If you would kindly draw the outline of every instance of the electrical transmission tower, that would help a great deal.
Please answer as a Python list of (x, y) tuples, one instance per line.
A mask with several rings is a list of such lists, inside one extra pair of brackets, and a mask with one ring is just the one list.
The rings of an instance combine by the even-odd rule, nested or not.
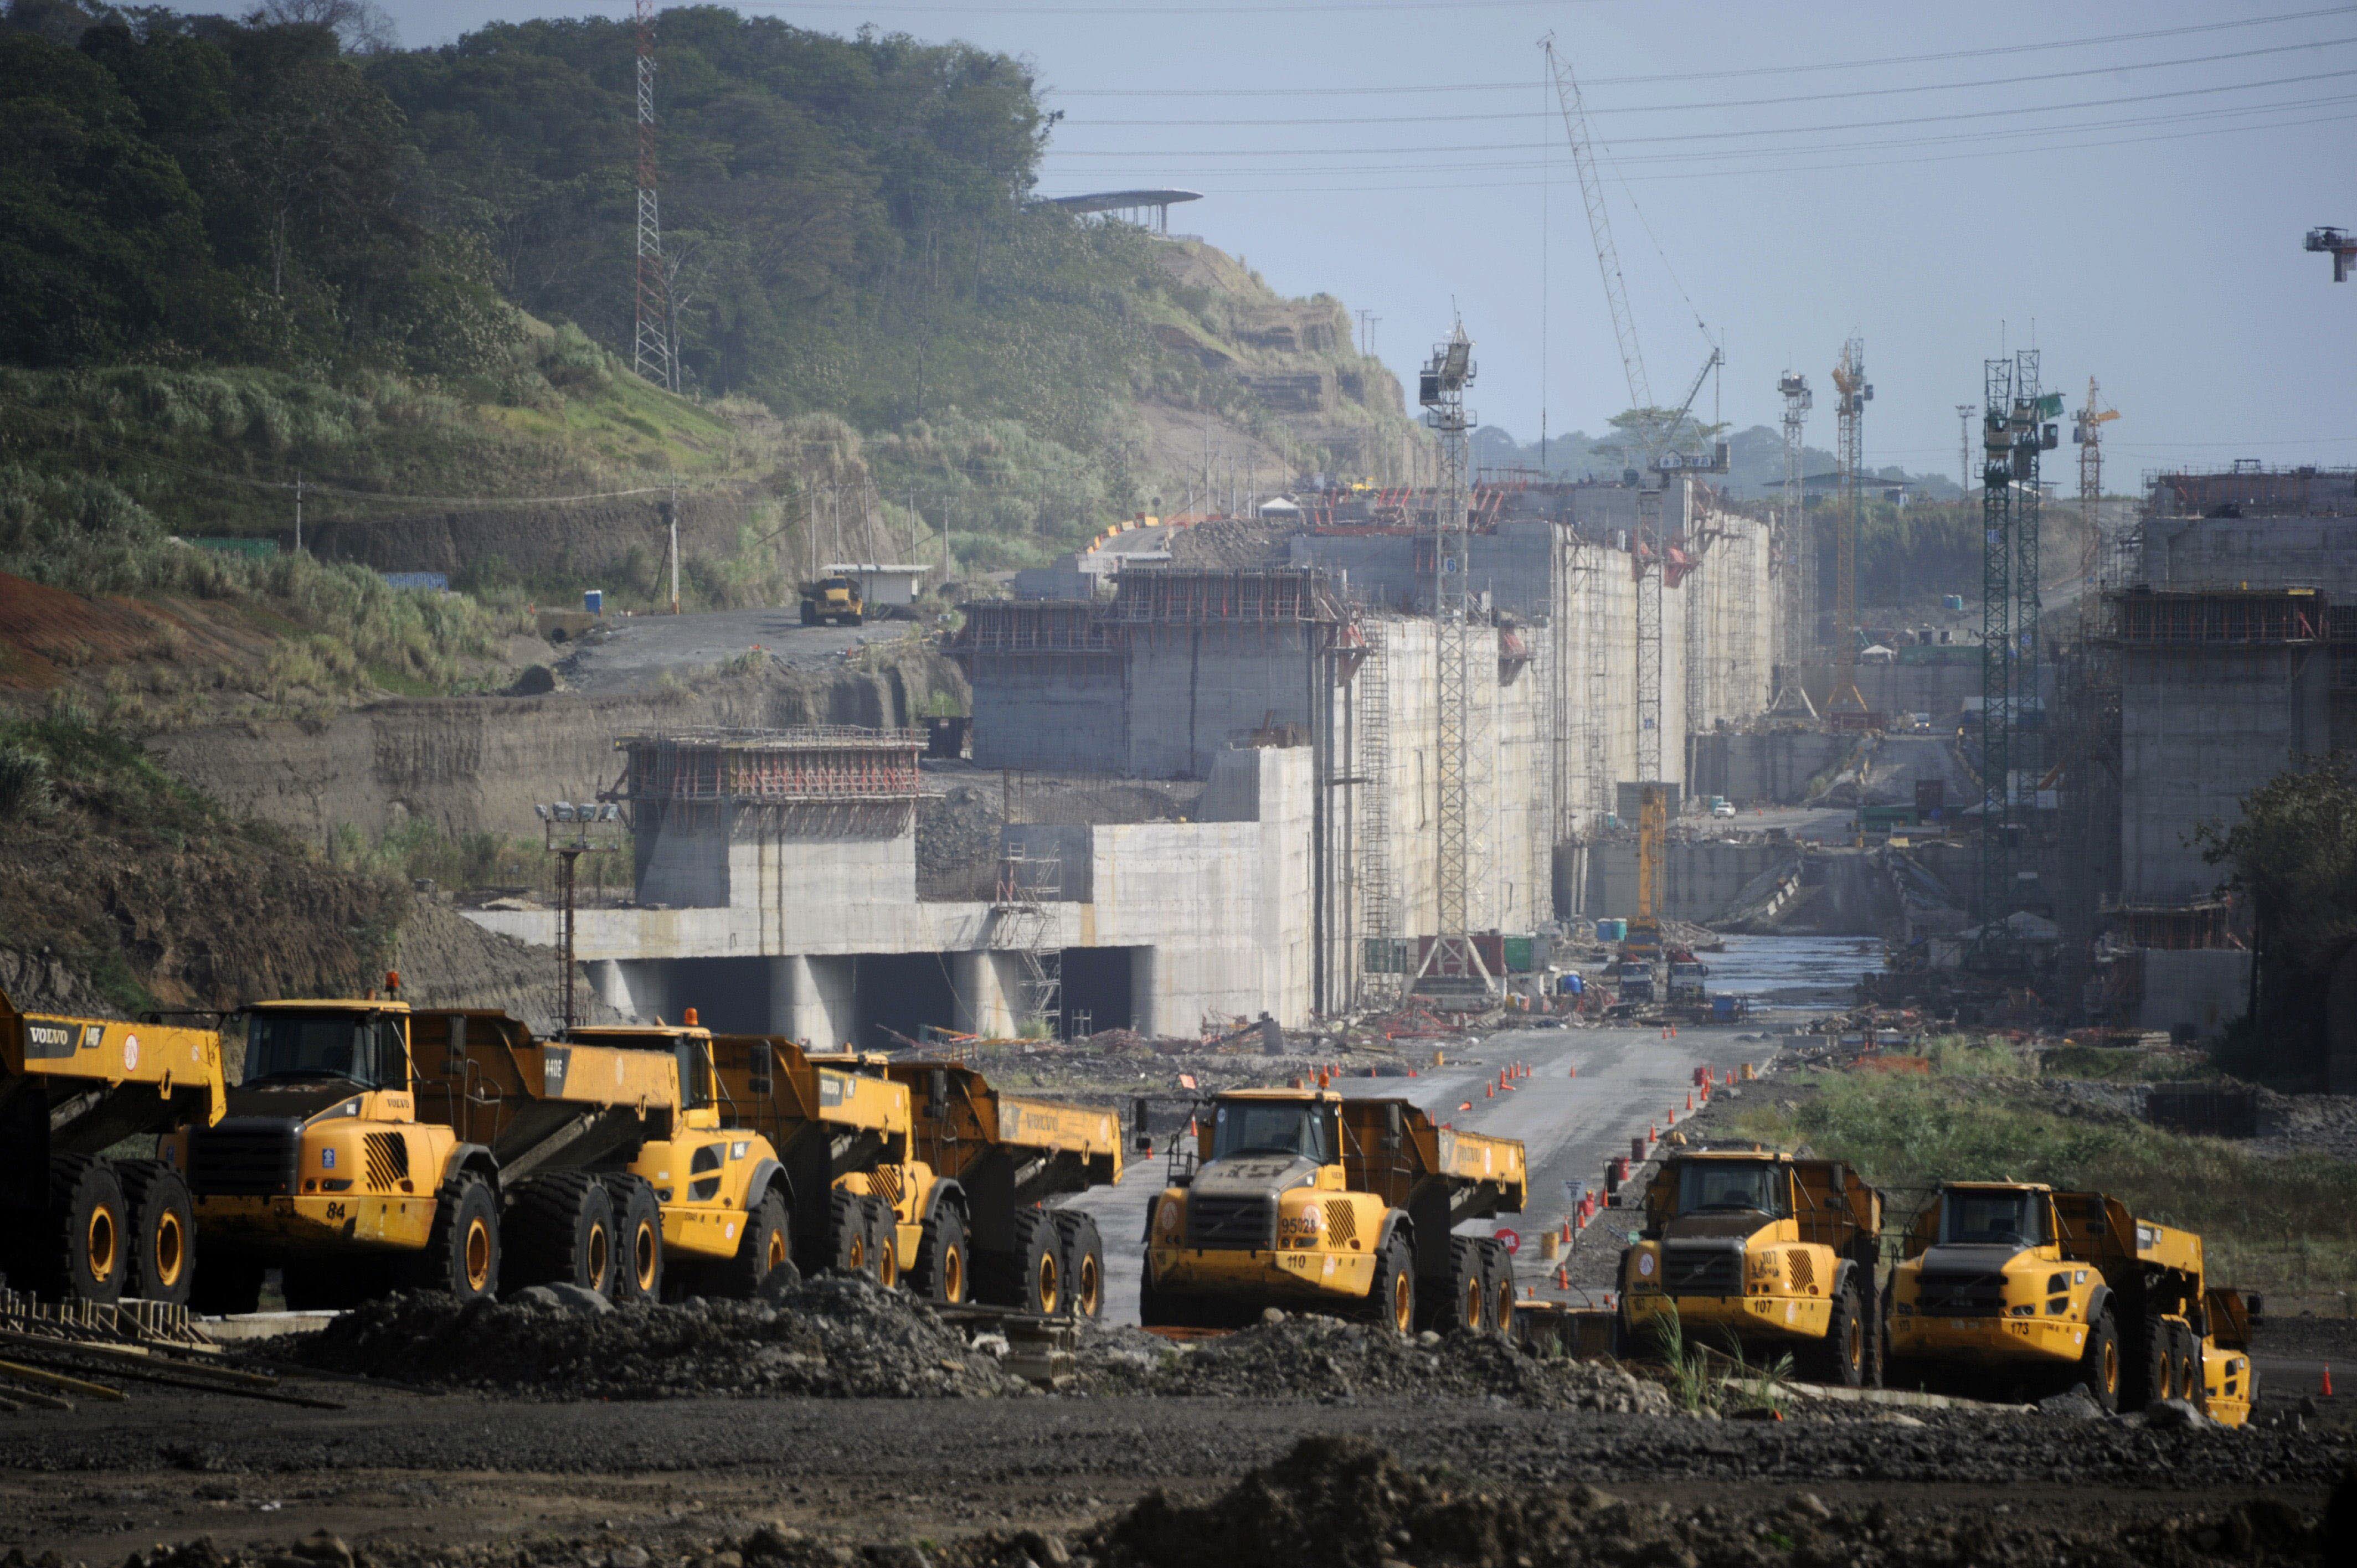
[(637, 136), (634, 370), (644, 379), (674, 392), (679, 387), (670, 312), (669, 278), (663, 257), (657, 187), (656, 125), (654, 111), (654, 0), (635, 0)]
[(1979, 892), (1983, 953), (1992, 953), (2004, 936), (1998, 924), (2018, 906), (2018, 860), (2024, 831), (2036, 804), (2039, 772), (2038, 730), (2023, 721), (2038, 699), (2038, 641), (2040, 503), (2040, 455), (2058, 445), (2061, 396), (2040, 393), (2038, 351), (2023, 350), (2010, 358), (1985, 361), (1984, 446), (1984, 586), (1982, 764), (1984, 794)]
[(1496, 657), (1487, 624), (1469, 585), (1469, 415), (1463, 394), (1475, 377), (1470, 343), (1459, 323), (1448, 341), (1437, 346), (1420, 376), (1419, 399), (1428, 425), (1438, 435), (1440, 472), (1435, 498), (1433, 584), (1437, 663), (1436, 747), (1438, 801), (1435, 816), (1437, 916), (1435, 939), (1417, 969), (1416, 990), (1482, 1004), (1492, 992), (1492, 980), (1474, 942), (1469, 898), (1476, 797), (1472, 775), (1480, 747), (1473, 730), (1487, 710), (1477, 695), (1476, 666)]
[(1864, 403), (1873, 397), (1873, 388), (1866, 378), (1862, 338), (1848, 338), (1832, 376), (1836, 392), (1838, 499), (1836, 521), (1836, 606), (1834, 628), (1835, 674), (1826, 710), (1835, 723), (1865, 724), (1869, 710), (1857, 685), (1858, 628), (1857, 554), (1862, 477), (1862, 425)]
[(1803, 484), (1803, 429), (1814, 399), (1804, 375), (1787, 371), (1779, 379), (1779, 391), (1783, 399), (1784, 506), (1772, 556), (1779, 573), (1780, 619), (1775, 646), (1779, 682), (1769, 710), (1771, 714), (1817, 716), (1800, 678), (1800, 667), (1814, 643), (1816, 553), (1807, 527)]

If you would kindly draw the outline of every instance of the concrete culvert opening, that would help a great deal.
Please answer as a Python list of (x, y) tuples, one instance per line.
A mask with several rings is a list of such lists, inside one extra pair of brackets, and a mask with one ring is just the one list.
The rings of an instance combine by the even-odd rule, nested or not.
[(859, 1044), (867, 1048), (895, 1049), (905, 1044), (894, 1035), (919, 1041), (926, 1026), (947, 1029), (956, 1027), (958, 1011), (950, 958), (946, 953), (863, 954), (854, 960), (855, 1012)]
[(1135, 970), (1136, 948), (1067, 948), (1061, 951), (1061, 1006), (1065, 1034), (1075, 1036), (1108, 1029), (1135, 1027)]

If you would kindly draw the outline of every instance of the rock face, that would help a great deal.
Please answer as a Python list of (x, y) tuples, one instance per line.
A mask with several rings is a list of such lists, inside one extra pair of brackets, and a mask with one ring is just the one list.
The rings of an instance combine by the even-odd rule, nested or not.
[(149, 749), (167, 769), (216, 798), (234, 814), (255, 816), (323, 846), (344, 823), (371, 837), (415, 818), (429, 822), (453, 836), (482, 832), (511, 836), (533, 832), (534, 802), (590, 799), (617, 776), (616, 737), (635, 732), (696, 727), (782, 728), (820, 723), (891, 728), (913, 724), (930, 693), (924, 669), (889, 668), (814, 672), (781, 669), (699, 681), (691, 686), (619, 695), (494, 696), (387, 701), (317, 724), (289, 722), (220, 725), (155, 737)]

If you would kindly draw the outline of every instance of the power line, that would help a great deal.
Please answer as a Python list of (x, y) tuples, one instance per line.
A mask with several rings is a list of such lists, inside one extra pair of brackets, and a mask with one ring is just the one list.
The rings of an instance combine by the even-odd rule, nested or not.
[[(1826, 143), (1803, 146), (1709, 149), (1647, 154), (1614, 159), (1616, 169), (1638, 166), (1691, 164), (1737, 158), (1772, 158), (1861, 150), (1970, 143), (1985, 148), (2003, 139), (2031, 138), (2043, 146), (2104, 145), (2062, 140), (2071, 134), (2157, 124), (2177, 125), (2194, 120), (2224, 119), (2275, 113), (2288, 110), (2334, 106), (2352, 102), (2346, 92), (2266, 103), (2091, 121), (2071, 125), (1989, 130), (1958, 134)], [(1300, 174), (1411, 173), (1458, 170), (1491, 172), (1541, 168), (1544, 162), (1482, 160), (1478, 162), (1308, 166), (1297, 168), (1259, 168), (1222, 171), (1222, 178), (1244, 178)], [(1411, 154), (1418, 149), (1381, 149), (1388, 154)]]
[[(2338, 5), (2275, 16), (2045, 42), (1857, 59), (1735, 68), (1712, 71), (1679, 71), (1584, 79), (1589, 87), (1706, 81), (1933, 63), (2140, 41), (2347, 15), (2357, 7)], [(1369, 95), (1401, 96), (1417, 94), (1505, 91), (1525, 84), (1511, 82), (1478, 82), (1438, 85), (1243, 88), (1047, 89), (1059, 97), (1286, 97)], [(759, 5), (762, 0), (737, 0), (741, 4)]]
[[(2216, 84), (2056, 104), (1966, 111), (1873, 121), (1784, 127), (1755, 127), (1734, 131), (1697, 132), (1616, 138), (1618, 145), (1630, 145), (1749, 139), (1763, 136), (1837, 133), (2050, 113), (2248, 91), (2357, 77), (2357, 67), (2239, 83)], [(1304, 148), (1156, 149), (1125, 150), (1114, 148), (1074, 149), (1079, 155), (1135, 158), (1302, 156), (1351, 156), (1370, 151), (1398, 152), (1425, 150), (1440, 153), (1538, 150), (1544, 143), (1447, 144), (1425, 149), (1394, 148), (1370, 149), (1361, 146)]]
[[(1269, 5), (1067, 5), (977, 3), (939, 4), (876, 3), (872, 0), (730, 0), (734, 4), (766, 9), (800, 12), (852, 10), (866, 13), (926, 15), (1103, 16), (1107, 16), (1272, 15)], [(1531, 9), (1557, 4), (1560, 0), (1290, 0), (1281, 8), (1287, 13), (1347, 13)]]
[[(1604, 116), (1646, 113), (1689, 113), (1921, 93), (1926, 91), (1972, 90), (2212, 63), (2357, 44), (2357, 38), (2342, 38), (2165, 60), (2115, 64), (2008, 77), (1695, 102), (1627, 105), (1592, 112)], [(1524, 121), (1552, 117), (1543, 111), (1501, 111), (1448, 114), (1324, 117), (1243, 120), (1232, 117), (1213, 119), (1072, 119), (1066, 123), (1074, 127), (1180, 127), (1271, 128), (1300, 126)]]

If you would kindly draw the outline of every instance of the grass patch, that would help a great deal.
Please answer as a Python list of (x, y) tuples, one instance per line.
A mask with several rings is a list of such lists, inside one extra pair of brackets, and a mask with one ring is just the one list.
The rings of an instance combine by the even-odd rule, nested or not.
[(1849, 1160), (1888, 1197), (1888, 1230), (1902, 1230), (1941, 1180), (2018, 1180), (2109, 1193), (2141, 1218), (2200, 1232), (2214, 1279), (2246, 1289), (2326, 1292), (2357, 1289), (2357, 1165), (2313, 1154), (2266, 1159), (2228, 1140), (2186, 1136), (2072, 1108), (2069, 1114), (2029, 1079), (1938, 1069), (1933, 1077), (1816, 1073), (1798, 1080), (1813, 1091), (1804, 1097), (1748, 1108), (1735, 1117), (1733, 1135)]

